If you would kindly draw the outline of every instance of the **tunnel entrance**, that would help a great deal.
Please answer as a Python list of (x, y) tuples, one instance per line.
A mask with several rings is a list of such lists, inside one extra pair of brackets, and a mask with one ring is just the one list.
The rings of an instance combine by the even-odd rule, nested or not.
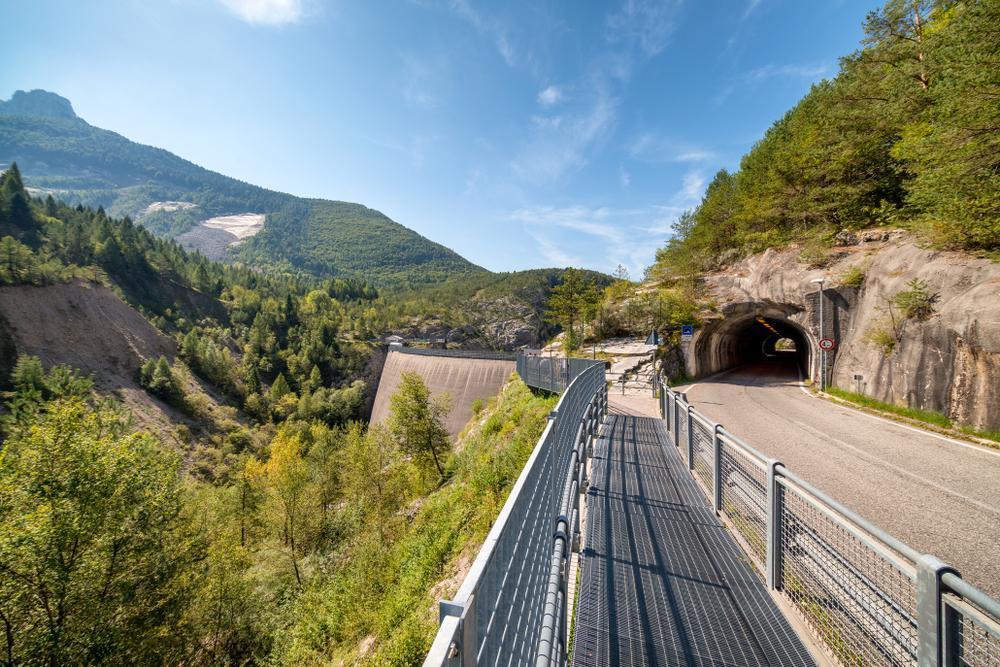
[(698, 332), (687, 354), (690, 369), (697, 378), (741, 366), (764, 363), (786, 365), (794, 376), (796, 367), (805, 377), (811, 377), (815, 343), (802, 325), (794, 319), (801, 311), (797, 309), (749, 303), (729, 306), (725, 317), (710, 323)]

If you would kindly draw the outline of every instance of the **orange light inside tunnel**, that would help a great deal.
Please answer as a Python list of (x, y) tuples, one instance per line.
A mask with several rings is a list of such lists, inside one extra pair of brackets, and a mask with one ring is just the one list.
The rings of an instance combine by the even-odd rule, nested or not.
[(758, 322), (775, 334), (780, 336), (781, 334), (771, 325), (767, 321), (761, 317), (757, 317), (756, 320)]

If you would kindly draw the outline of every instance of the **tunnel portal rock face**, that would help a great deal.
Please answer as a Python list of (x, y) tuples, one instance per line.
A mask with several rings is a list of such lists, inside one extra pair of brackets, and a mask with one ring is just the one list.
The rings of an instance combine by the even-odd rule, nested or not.
[[(688, 353), (688, 367), (693, 375), (701, 377), (739, 366), (751, 364), (766, 358), (783, 358), (795, 363), (805, 376), (811, 376), (815, 345), (814, 338), (808, 331), (808, 323), (804, 322), (806, 311), (794, 304), (779, 304), (749, 301), (727, 304), (718, 319), (709, 320), (696, 336)], [(782, 339), (791, 339), (794, 349), (786, 351), (777, 349), (777, 342)]]
[[(900, 232), (884, 232), (877, 241), (837, 246), (829, 250), (829, 265), (812, 269), (799, 262), (799, 249), (771, 250), (745, 258), (724, 270), (705, 276), (705, 285), (717, 306), (683, 350), (688, 373), (697, 378), (749, 364), (772, 355), (796, 363), (804, 376), (818, 381), (820, 365), (819, 341), (824, 337), (835, 341), (835, 349), (827, 353), (827, 379), (830, 384), (899, 405), (944, 413), (957, 423), (990, 430), (1000, 429), (1000, 280), (1000, 264), (966, 254), (925, 249)], [(905, 317), (893, 299), (915, 279), (923, 281), (934, 298), (932, 315), (924, 320)], [(889, 328), (894, 340), (890, 350), (874, 342), (872, 332)], [(773, 349), (777, 340), (784, 337), (794, 341), (795, 352)], [(820, 277), (823, 281), (823, 331), (819, 323)], [(860, 285), (843, 277), (851, 270), (864, 276)]]
[[(515, 370), (515, 362), (512, 355), (508, 359), (492, 358), (477, 358), (474, 351), (464, 351), (463, 356), (449, 356), (445, 350), (438, 354), (428, 350), (413, 350), (392, 347), (389, 352), (379, 382), (371, 418), (372, 423), (383, 423), (389, 416), (390, 399), (398, 387), (403, 373), (415, 372), (423, 379), (433, 395), (446, 393), (450, 396), (452, 408), (445, 424), (452, 438), (457, 436), (473, 416), (472, 404), (478, 399), (485, 400), (497, 395)], [(486, 353), (482, 356), (493, 356)]]

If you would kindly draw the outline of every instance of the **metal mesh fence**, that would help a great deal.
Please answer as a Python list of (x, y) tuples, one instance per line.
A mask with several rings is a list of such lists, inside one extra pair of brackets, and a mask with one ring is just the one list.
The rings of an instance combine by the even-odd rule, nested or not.
[(699, 418), (693, 417), (691, 422), (692, 428), (692, 443), (693, 463), (692, 468), (696, 478), (700, 483), (711, 498), (713, 486), (714, 450), (714, 426), (709, 426)]
[(745, 547), (759, 571), (763, 575), (766, 559), (767, 500), (767, 473), (764, 464), (743, 452), (723, 435), (720, 452), (721, 510), (735, 528)]
[[(534, 663), (542, 632), (545, 601), (549, 587), (554, 544), (553, 531), (559, 516), (565, 510), (566, 482), (574, 457), (574, 450), (589, 411), (596, 418), (606, 410), (606, 388), (602, 363), (574, 369), (568, 364), (562, 364), (563, 375), (556, 375), (558, 368), (542, 363), (522, 364), (519, 358), (518, 369), (526, 383), (533, 386), (540, 379), (565, 379), (567, 373), (579, 369), (576, 379), (563, 394), (555, 410), (555, 415), (536, 446), (454, 600), (442, 602), (442, 615), (460, 615), (461, 625), (442, 624), (426, 664), (447, 664), (452, 661), (497, 665)], [(539, 362), (551, 362), (546, 358), (533, 358)]]
[(952, 645), (955, 654), (946, 657), (945, 663), (971, 667), (1000, 667), (1000, 625), (986, 613), (974, 605), (953, 594), (945, 594), (942, 601), (951, 614), (946, 614), (946, 618), (952, 617), (953, 621), (950, 630), (956, 634), (956, 640)]
[(780, 530), (781, 573), (780, 586), (783, 594), (801, 613), (816, 634), (842, 664), (849, 665), (904, 665), (915, 664), (917, 654), (916, 595), (915, 575), (912, 568), (885, 552), (881, 553), (812, 500), (791, 486), (781, 482), (779, 492), (783, 494)]
[(575, 378), (591, 367), (599, 366), (603, 368), (605, 362), (586, 359), (545, 356), (536, 356), (518, 355), (516, 369), (522, 380), (529, 386), (557, 393), (564, 391)]
[[(688, 429), (692, 432), (693, 475), (730, 523), (744, 550), (770, 585), (779, 590), (808, 624), (815, 636), (843, 665), (967, 665), (973, 667), (1000, 667), (1000, 603), (968, 584), (933, 557), (921, 555), (793, 474), (778, 462), (769, 459), (720, 427), (719, 461), (714, 460), (713, 424), (692, 409), (689, 426), (688, 405), (682, 395), (665, 388), (663, 415), (672, 440), (686, 461), (688, 457)], [(940, 582), (938, 591), (926, 585), (927, 579)], [(929, 629), (941, 625), (940, 633)]]
[(676, 444), (680, 451), (682, 457), (687, 463), (688, 424), (688, 420), (686, 408), (686, 403), (678, 402), (677, 407), (678, 411), (676, 423), (677, 423), (677, 439)]

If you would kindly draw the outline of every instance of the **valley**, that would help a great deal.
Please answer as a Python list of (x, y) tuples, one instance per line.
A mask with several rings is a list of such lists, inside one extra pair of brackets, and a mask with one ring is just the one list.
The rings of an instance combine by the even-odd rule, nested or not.
[[(999, 647), (995, 612), (1000, 410), (1000, 80), (997, 0), (886, 0), (833, 37), (834, 24), (859, 7), (750, 2), (733, 12), (709, 11), (699, 3), (629, 2), (574, 7), (405, 2), (391, 12), (313, 2), (123, 3), (112, 17), (107, 6), (55, 9), (45, 1), (5, 12), (21, 50), (7, 82), (63, 88), (4, 91), (0, 106), (0, 665), (403, 665), (465, 663), (610, 664), (938, 664), (927, 652), (957, 662), (955, 613), (980, 619), (959, 633), (968, 646)], [(253, 154), (259, 186), (184, 159), (194, 141), (238, 163)], [(169, 38), (191, 25), (191, 49)], [(271, 189), (292, 182), (310, 197)], [(194, 47), (208, 35), (213, 58)], [(776, 632), (753, 635), (761, 618)], [(162, 149), (132, 139), (162, 137)]]

